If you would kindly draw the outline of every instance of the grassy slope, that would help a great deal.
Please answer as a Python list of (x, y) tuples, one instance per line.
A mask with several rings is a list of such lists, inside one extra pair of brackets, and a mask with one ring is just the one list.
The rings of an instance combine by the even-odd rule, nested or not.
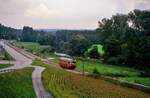
[(93, 72), (93, 71), (96, 67), (97, 70), (100, 74), (111, 75), (126, 76), (135, 76), (140, 75), (140, 72), (137, 70), (127, 67), (116, 66), (114, 65), (103, 64), (96, 62), (88, 61), (84, 61), (84, 62), (80, 60), (77, 60), (77, 70), (82, 70), (82, 67), (84, 63), (85, 69), (85, 70), (89, 72)]
[(2, 57), (1, 60), (5, 60), (14, 61), (15, 60), (10, 54), (6, 53), (3, 59)]
[(5, 68), (12, 66), (11, 64), (0, 64), (0, 69)]
[(145, 85), (150, 86), (150, 77), (122, 77), (124, 78), (119, 78), (121, 79), (129, 81), (135, 83), (137, 83)]
[(15, 43), (17, 47), (21, 48), (25, 47), (24, 48), (33, 52), (37, 52), (40, 47), (41, 46), (37, 43), (27, 42), (17, 42)]
[(103, 80), (89, 77), (83, 77), (83, 76), (67, 72), (66, 71), (61, 69), (57, 69), (45, 64), (40, 61), (36, 61), (32, 63), (34, 64), (32, 65), (40, 65), (46, 67), (46, 69), (43, 73), (42, 75), (44, 87), (45, 87), (47, 91), (51, 92), (56, 98), (149, 98), (150, 96), (149, 94), (133, 89), (128, 88), (119, 86)]
[(33, 69), (31, 68), (27, 68), (19, 70), (18, 70), (14, 72), (10, 73), (0, 74), (0, 97), (3, 98), (36, 98), (33, 87), (32, 88), (32, 83), (31, 74)]
[(43, 54), (40, 53), (40, 49), (45, 48), (43, 47), (48, 47), (48, 45), (41, 45), (37, 43), (31, 42), (15, 42), (16, 46), (20, 48), (24, 48), (28, 51), (34, 53), (32, 54), (40, 55), (42, 57), (48, 57), (50, 55), (52, 54), (43, 53)]

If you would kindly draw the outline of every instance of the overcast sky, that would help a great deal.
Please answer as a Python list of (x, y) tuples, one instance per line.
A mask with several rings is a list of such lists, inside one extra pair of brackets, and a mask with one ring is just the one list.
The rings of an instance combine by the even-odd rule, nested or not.
[(27, 26), (31, 26), (34, 28), (51, 28), (72, 29), (93, 29), (97, 28), (97, 22), (101, 19), (107, 17), (109, 17), (108, 18), (117, 13), (127, 13), (132, 10), (135, 9), (145, 9), (150, 10), (150, 0), (0, 0), (0, 23), (4, 25), (10, 26), (16, 28), (21, 28), (25, 25)]

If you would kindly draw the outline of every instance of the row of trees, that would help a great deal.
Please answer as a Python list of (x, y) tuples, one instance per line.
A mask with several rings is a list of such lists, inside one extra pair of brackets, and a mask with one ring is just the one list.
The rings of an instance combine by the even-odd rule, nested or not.
[(24, 25), (23, 30), (19, 30), (11, 28), (10, 28), (0, 25), (0, 38), (3, 39), (15, 40), (27, 42), (36, 42), (41, 44), (42, 45), (49, 45), (53, 51), (55, 51), (68, 54), (74, 56), (83, 56), (84, 52), (93, 44), (95, 43), (99, 43), (99, 38), (97, 36), (95, 31), (93, 30), (59, 30), (56, 32), (55, 33), (36, 30), (35, 30), (31, 27), (25, 26)]
[(112, 16), (111, 19), (107, 19), (105, 18), (100, 21), (99, 22), (99, 28), (97, 29), (97, 33), (99, 36), (104, 47), (105, 53), (104, 57), (106, 62), (116, 64), (124, 64), (128, 65), (133, 66), (137, 65), (150, 67), (150, 11), (146, 11), (134, 10), (127, 15), (119, 14)]
[(56, 45), (57, 49), (59, 52), (63, 52), (73, 56), (83, 56), (85, 52), (91, 45), (95, 43), (99, 43), (99, 38), (97, 36), (95, 31), (87, 31), (85, 30), (81, 31), (77, 30), (79, 31), (75, 30), (74, 31), (72, 30), (62, 30), (57, 32), (56, 33)]
[(15, 29), (10, 27), (7, 27), (1, 24), (0, 25), (0, 39), (10, 39), (8, 40), (15, 39), (19, 39), (20, 36), (22, 31), (20, 30)]

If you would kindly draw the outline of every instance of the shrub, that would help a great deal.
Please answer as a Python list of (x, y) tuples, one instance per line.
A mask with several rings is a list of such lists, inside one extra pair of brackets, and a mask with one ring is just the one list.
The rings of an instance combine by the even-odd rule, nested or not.
[(97, 68), (95, 67), (93, 70), (94, 75), (95, 74), (99, 74), (99, 72)]

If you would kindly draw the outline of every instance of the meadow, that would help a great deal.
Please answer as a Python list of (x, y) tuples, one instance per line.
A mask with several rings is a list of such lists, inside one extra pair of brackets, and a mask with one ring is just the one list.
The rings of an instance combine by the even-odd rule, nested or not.
[(100, 74), (112, 76), (136, 76), (140, 75), (140, 71), (136, 69), (131, 68), (122, 66), (119, 66), (107, 64), (100, 63), (95, 61), (93, 61), (83, 60), (85, 61), (77, 59), (77, 66), (76, 70), (81, 71), (83, 70), (83, 65), (85, 70), (86, 71), (92, 73), (94, 73), (94, 71), (97, 71), (97, 74)]
[(55, 98), (149, 98), (150, 95), (141, 91), (134, 89), (129, 88), (120, 86), (121, 85), (116, 85), (112, 83), (106, 81), (102, 79), (97, 79), (92, 77), (84, 76), (68, 72), (62, 69), (59, 69), (52, 67), (52, 65), (45, 64), (41, 61), (39, 61), (37, 60), (33, 62), (33, 65), (37, 65), (45, 67), (47, 69), (43, 72), (42, 76), (42, 80), (45, 88), (48, 92), (52, 93)]
[(42, 52), (41, 50), (45, 48), (48, 48), (50, 46), (46, 45), (41, 45), (37, 43), (29, 42), (18, 42), (14, 41), (14, 44), (19, 48), (25, 49), (25, 50), (37, 55), (42, 57), (45, 58), (51, 55), (54, 55), (52, 53)]
[(33, 69), (34, 68), (27, 68), (23, 69), (17, 70), (14, 72), (7, 73), (1, 74), (0, 75), (0, 97), (3, 98), (36, 98), (36, 96), (34, 90), (32, 86), (32, 80), (31, 76)]

